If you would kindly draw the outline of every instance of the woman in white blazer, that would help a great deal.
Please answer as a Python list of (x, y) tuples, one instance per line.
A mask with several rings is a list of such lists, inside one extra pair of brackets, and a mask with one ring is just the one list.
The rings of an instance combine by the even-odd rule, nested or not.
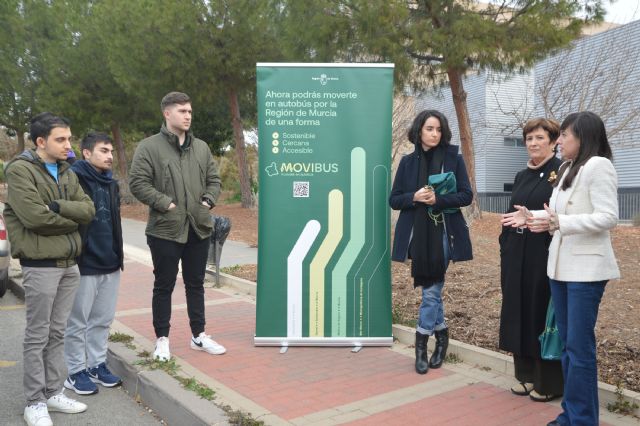
[(612, 248), (609, 230), (615, 227), (618, 219), (617, 176), (611, 161), (612, 155), (603, 121), (593, 112), (571, 113), (562, 123), (558, 146), (565, 162), (561, 167), (549, 204), (541, 211), (529, 211), (520, 205), (512, 215), (510, 226), (526, 226), (533, 232), (551, 232), (553, 237), (549, 250), (547, 269), (559, 333), (564, 344), (562, 363), (565, 384), (562, 406), (563, 412), (547, 426), (572, 425), (597, 425), (599, 414), (597, 387), (597, 368), (595, 335), (594, 331), (600, 302), (607, 282), (611, 279), (619, 278), (619, 271)]

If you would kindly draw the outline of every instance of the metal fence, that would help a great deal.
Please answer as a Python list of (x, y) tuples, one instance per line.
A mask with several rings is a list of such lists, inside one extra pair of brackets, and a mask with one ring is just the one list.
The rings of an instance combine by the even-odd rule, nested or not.
[[(618, 188), (619, 220), (629, 221), (640, 214), (640, 187), (635, 188)], [(509, 209), (509, 204), (511, 193), (507, 192), (490, 192), (486, 193), (479, 193), (478, 197), (481, 210), (490, 212), (503, 213)]]

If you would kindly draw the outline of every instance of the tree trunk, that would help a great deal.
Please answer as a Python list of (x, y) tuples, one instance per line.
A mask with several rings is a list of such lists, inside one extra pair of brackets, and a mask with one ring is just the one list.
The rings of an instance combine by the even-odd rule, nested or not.
[(127, 171), (127, 161), (124, 143), (122, 139), (120, 127), (119, 122), (113, 122), (111, 125), (111, 129), (114, 141), (114, 147), (117, 155), (117, 159), (119, 175), (119, 179), (126, 183), (128, 174)]
[(25, 148), (25, 145), (24, 130), (18, 130), (16, 131), (17, 137), (17, 146), (16, 155), (17, 155), (23, 152)]
[(249, 172), (246, 157), (244, 136), (239, 106), (238, 98), (236, 90), (232, 88), (229, 91), (228, 95), (231, 114), (235, 145), (241, 193), (241, 203), (243, 208), (249, 208), (253, 206), (253, 198), (250, 183)]
[(473, 200), (469, 208), (469, 212), (472, 219), (476, 219), (481, 217), (481, 211), (478, 204), (475, 173), (475, 159), (471, 127), (467, 105), (467, 94), (464, 89), (462, 78), (462, 72), (456, 69), (450, 68), (447, 71), (452, 93), (453, 101), (457, 117), (460, 136), (462, 155), (465, 163), (473, 193)]

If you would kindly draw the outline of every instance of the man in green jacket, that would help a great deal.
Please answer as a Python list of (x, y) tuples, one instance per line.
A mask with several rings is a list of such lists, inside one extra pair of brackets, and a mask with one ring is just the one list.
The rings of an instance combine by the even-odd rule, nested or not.
[(165, 361), (170, 359), (169, 336), (171, 310), (171, 298), (178, 271), (178, 263), (182, 261), (182, 275), (186, 290), (187, 310), (192, 334), (190, 344), (191, 348), (213, 354), (222, 354), (227, 350), (205, 333), (204, 280), (212, 222), (209, 211), (214, 206), (220, 191), (220, 180), (215, 162), (207, 144), (190, 133), (192, 111), (190, 98), (185, 93), (171, 92), (162, 99), (161, 108), (165, 123), (159, 133), (141, 141), (136, 150), (131, 167), (129, 184), (132, 194), (143, 203), (149, 206), (149, 217), (146, 229), (147, 240), (152, 256), (155, 277), (152, 304), (153, 324), (157, 340), (153, 358)]
[(64, 355), (64, 334), (68, 317), (80, 279), (80, 274), (75, 258), (81, 254), (81, 239), (78, 229), (79, 224), (89, 224), (95, 213), (94, 204), (81, 188), (77, 177), (65, 161), (71, 148), (69, 121), (49, 113), (42, 113), (32, 120), (30, 128), (31, 139), (37, 148), (24, 151), (9, 163), (5, 169), (8, 186), (8, 198), (4, 212), (13, 257), (20, 259), (25, 293), (26, 321), (24, 348), (23, 382), (27, 405), (24, 411), (24, 418), (28, 425), (52, 425), (49, 411), (77, 413), (87, 410), (87, 406), (65, 396), (62, 388), (66, 375)]

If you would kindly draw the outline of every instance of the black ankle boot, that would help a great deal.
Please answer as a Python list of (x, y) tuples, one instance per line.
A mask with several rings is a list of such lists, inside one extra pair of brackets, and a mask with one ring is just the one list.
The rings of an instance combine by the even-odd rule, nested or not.
[(449, 340), (448, 333), (448, 329), (446, 328), (442, 330), (435, 331), (436, 345), (433, 353), (430, 359), (429, 366), (435, 369), (440, 368), (444, 361), (447, 352)]
[(418, 374), (426, 374), (428, 370), (429, 366), (427, 354), (427, 343), (429, 336), (416, 332), (415, 349), (416, 360), (415, 361), (415, 369)]

